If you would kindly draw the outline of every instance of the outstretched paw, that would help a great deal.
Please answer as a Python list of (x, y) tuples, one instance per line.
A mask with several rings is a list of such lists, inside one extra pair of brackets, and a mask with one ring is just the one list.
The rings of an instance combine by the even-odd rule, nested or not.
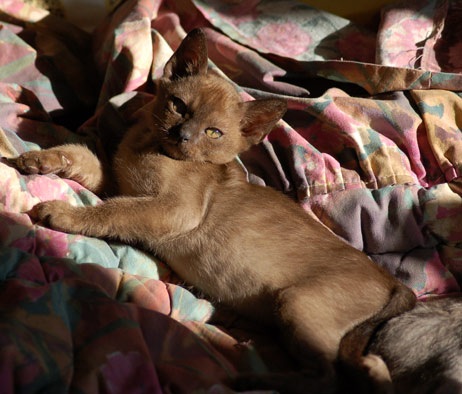
[(51, 150), (34, 151), (24, 152), (19, 157), (8, 160), (13, 164), (22, 172), (29, 174), (48, 174), (53, 173), (53, 174), (61, 172), (68, 168), (72, 164), (68, 157), (62, 152), (58, 150)]
[(58, 200), (48, 201), (37, 204), (27, 213), (35, 223), (57, 230), (65, 232), (74, 233), (78, 232), (77, 225), (78, 224), (74, 214), (76, 209), (79, 208), (74, 207), (67, 202)]

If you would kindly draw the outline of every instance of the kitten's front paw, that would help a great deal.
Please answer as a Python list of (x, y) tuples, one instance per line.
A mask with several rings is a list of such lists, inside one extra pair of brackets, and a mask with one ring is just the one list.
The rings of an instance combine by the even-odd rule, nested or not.
[(34, 222), (51, 228), (57, 230), (70, 233), (77, 232), (75, 227), (77, 223), (74, 217), (76, 207), (74, 207), (67, 202), (58, 200), (48, 201), (37, 204), (27, 213)]
[(13, 164), (22, 172), (29, 174), (43, 174), (58, 173), (64, 170), (70, 166), (71, 162), (64, 153), (58, 150), (49, 149), (51, 150), (34, 151), (24, 152), (19, 157), (8, 160)]

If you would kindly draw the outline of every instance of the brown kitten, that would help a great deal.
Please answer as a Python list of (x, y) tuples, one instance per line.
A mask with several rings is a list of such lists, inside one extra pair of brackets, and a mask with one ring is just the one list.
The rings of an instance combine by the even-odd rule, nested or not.
[[(262, 140), (286, 112), (286, 103), (278, 99), (243, 102), (231, 84), (207, 70), (207, 53), (205, 35), (199, 30), (193, 30), (165, 66), (163, 77), (157, 83), (157, 98), (138, 112), (138, 122), (126, 132), (115, 157), (112, 171), (117, 181), (119, 196), (107, 199), (99, 206), (75, 207), (61, 201), (51, 201), (37, 204), (29, 214), (55, 229), (97, 237), (105, 237), (142, 245), (162, 258), (185, 280), (213, 298), (261, 322), (278, 325), (292, 353), (298, 357), (308, 372), (295, 380), (288, 376), (252, 377), (241, 378), (237, 383), (249, 386), (276, 388), (282, 392), (327, 392), (335, 386), (334, 364), (339, 353), (346, 365), (367, 370), (379, 383), (388, 379), (387, 370), (379, 358), (362, 355), (373, 329), (383, 321), (414, 306), (415, 298), (412, 292), (360, 252), (342, 241), (304, 212), (294, 201), (272, 189), (247, 183), (244, 173), (234, 160), (236, 155)], [(21, 170), (31, 173), (57, 173), (77, 180), (89, 189), (100, 191), (108, 181), (102, 164), (86, 147), (73, 145), (65, 145), (39, 152), (26, 152), (15, 161)], [(322, 368), (323, 378), (310, 376), (310, 370)]]

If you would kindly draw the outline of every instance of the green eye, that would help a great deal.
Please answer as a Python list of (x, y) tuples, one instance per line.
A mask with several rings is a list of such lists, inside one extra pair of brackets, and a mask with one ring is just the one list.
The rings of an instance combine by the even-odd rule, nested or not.
[(215, 128), (206, 128), (205, 131), (206, 135), (211, 138), (214, 139), (220, 138), (223, 134), (221, 131)]
[(172, 96), (171, 99), (172, 107), (174, 111), (183, 116), (185, 116), (187, 113), (187, 107), (185, 103), (180, 99), (178, 97)]

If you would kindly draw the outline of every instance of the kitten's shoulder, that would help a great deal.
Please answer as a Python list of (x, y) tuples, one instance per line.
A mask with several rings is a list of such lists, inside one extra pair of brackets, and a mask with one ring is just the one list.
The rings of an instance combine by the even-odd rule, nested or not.
[(220, 165), (220, 179), (223, 183), (236, 185), (243, 184), (247, 184), (247, 176), (245, 171), (243, 167), (236, 159), (226, 164)]

